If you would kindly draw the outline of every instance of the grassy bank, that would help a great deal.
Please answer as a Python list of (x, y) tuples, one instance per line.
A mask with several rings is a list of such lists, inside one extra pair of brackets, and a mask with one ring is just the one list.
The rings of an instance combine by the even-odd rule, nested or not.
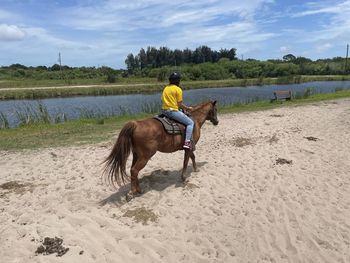
[(106, 119), (91, 119), (72, 121), (56, 124), (47, 124), (43, 123), (39, 124), (27, 125), (13, 129), (0, 129), (0, 150), (13, 150), (32, 149), (52, 147), (78, 145), (96, 143), (110, 139), (117, 134), (117, 130), (121, 128), (123, 124), (130, 120), (144, 118), (151, 115), (141, 114), (136, 116), (129, 116), (113, 117)]
[[(116, 138), (117, 132), (128, 120), (137, 119), (153, 116), (155, 114), (142, 114), (135, 116), (127, 116), (106, 118), (102, 120), (98, 119), (72, 121), (56, 124), (38, 124), (25, 126), (14, 129), (0, 129), (0, 150), (12, 150), (33, 149), (50, 147), (67, 146), (96, 143), (110, 140), (112, 138)], [(275, 102), (263, 101), (245, 104), (236, 104), (225, 107), (219, 109), (219, 114), (263, 110), (271, 109), (278, 107), (295, 106), (327, 100), (350, 97), (350, 90), (341, 90), (334, 93), (313, 95), (303, 98), (297, 99), (287, 102)]]
[[(130, 94), (145, 93), (160, 92), (163, 88), (166, 82), (157, 82), (147, 78), (142, 83), (142, 79), (134, 79), (132, 83), (128, 83), (132, 80), (124, 80), (120, 83), (104, 85), (98, 83), (93, 85), (92, 84), (86, 85), (86, 83), (74, 83), (74, 85), (80, 84), (80, 86), (64, 86), (64, 82), (60, 84), (56, 81), (50, 82), (45, 82), (46, 85), (40, 86), (44, 84), (29, 87), (17, 81), (18, 86), (15, 86), (14, 83), (6, 84), (6, 81), (2, 81), (0, 88), (0, 100), (21, 99), (38, 99), (58, 97), (85, 96), (100, 96), (113, 95)], [(350, 80), (350, 75), (345, 76), (291, 76), (276, 78), (235, 79), (208, 81), (186, 81), (182, 82), (183, 89), (215, 88), (216, 87), (232, 87), (258, 85), (283, 84), (287, 84), (300, 83), (314, 81), (337, 81)], [(11, 88), (6, 88), (8, 84)]]

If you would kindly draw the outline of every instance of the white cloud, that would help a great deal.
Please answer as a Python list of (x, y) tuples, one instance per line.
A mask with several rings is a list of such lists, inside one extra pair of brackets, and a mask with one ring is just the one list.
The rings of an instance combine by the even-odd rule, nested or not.
[(257, 26), (252, 22), (247, 21), (245, 22), (236, 22), (225, 25), (216, 26), (200, 27), (201, 26), (188, 27), (182, 31), (170, 36), (166, 41), (170, 47), (175, 48), (194, 48), (200, 45), (206, 45), (214, 49), (227, 48), (231, 48), (233, 47), (237, 48), (240, 53), (245, 53), (259, 49), (262, 42), (275, 37), (274, 33), (259, 31)]
[(322, 53), (332, 48), (333, 46), (333, 45), (329, 43), (325, 43), (321, 45), (318, 45), (316, 46), (316, 50), (318, 53)]
[(49, 33), (46, 29), (37, 27), (27, 27), (23, 26), (21, 27), (14, 25), (0, 24), (0, 41), (20, 41), (18, 40), (24, 41), (26, 45), (33, 45), (33, 43), (38, 44), (45, 45), (49, 45), (60, 49), (71, 48), (81, 48), (83, 49), (90, 48), (88, 44), (82, 42), (76, 41), (72, 41), (57, 37)]
[(322, 3), (318, 4), (314, 4), (312, 9), (297, 13), (294, 15), (295, 17), (316, 15), (323, 14), (327, 14), (329, 18), (324, 18), (320, 17), (319, 21), (322, 23), (322, 27), (311, 31), (312, 32), (305, 32), (304, 39), (307, 42), (315, 42), (326, 41), (330, 42), (341, 41), (348, 41), (350, 33), (350, 1), (345, 1), (340, 3), (329, 6), (323, 6)]
[(14, 25), (0, 24), (0, 41), (16, 41), (24, 39), (26, 35), (25, 31), (18, 27), (19, 26)]
[(57, 37), (52, 34), (49, 33), (46, 29), (42, 28), (29, 27), (24, 29), (25, 30), (27, 35), (28, 41), (34, 42), (43, 46), (48, 45), (55, 48), (60, 49), (90, 49), (91, 47), (87, 44), (79, 41), (75, 41), (67, 40), (63, 38)]
[[(89, 44), (82, 41), (73, 41), (63, 38), (55, 36), (45, 29), (38, 27), (12, 26), (9, 28), (14, 28), (21, 33), (21, 40), (14, 43), (9, 41), (3, 41), (0, 46), (2, 61), (6, 56), (9, 64), (18, 63), (23, 63), (31, 65), (35, 64), (38, 65), (51, 65), (57, 62), (57, 55), (59, 51), (66, 55), (65, 62), (70, 65), (77, 65), (80, 61), (85, 59), (85, 63), (79, 65), (88, 65), (90, 61), (86, 61), (86, 58), (95, 56), (95, 60), (97, 60), (97, 47), (92, 44)], [(89, 56), (85, 54), (94, 49), (94, 53)], [(2, 33), (1, 35), (3, 25), (0, 25), (0, 41)]]
[(210, 0), (206, 1), (194, 0), (190, 2), (186, 0), (177, 0), (170, 2), (159, 1), (161, 0), (147, 1), (138, 0), (132, 1), (111, 1), (99, 2), (94, 5), (84, 6), (77, 7), (73, 9), (65, 9), (59, 10), (61, 16), (65, 17), (61, 20), (65, 25), (82, 30), (100, 30), (107, 31), (132, 30), (150, 28), (164, 28), (183, 24), (187, 25), (194, 24), (203, 26), (210, 22), (228, 16), (232, 21), (233, 17), (243, 19), (251, 19), (254, 15), (257, 9), (261, 8), (264, 4), (273, 2), (270, 0), (251, 0), (241, 1), (238, 5), (229, 0)]
[(332, 5), (330, 7), (328, 3), (325, 7), (323, 3), (314, 3), (310, 6), (314, 8), (312, 9), (300, 12), (297, 13), (292, 16), (296, 17), (307, 16), (311, 15), (324, 14), (328, 13), (329, 14), (333, 13), (334, 14), (342, 14), (350, 11), (350, 1), (344, 1), (344, 2)]
[(285, 46), (281, 46), (279, 49), (281, 53), (286, 53), (290, 52), (291, 48), (290, 50), (290, 47)]
[(343, 49), (349, 41), (350, 31), (350, 1), (332, 2), (326, 2), (322, 1), (313, 3), (308, 5), (305, 11), (297, 13), (292, 17), (298, 18), (299, 17), (317, 19), (318, 25), (308, 30), (301, 30), (295, 31), (294, 37), (298, 40), (295, 43), (304, 44), (304, 51), (306, 46), (310, 45), (307, 51), (307, 55), (313, 54), (314, 56), (319, 58), (320, 56), (326, 57), (330, 57), (330, 54), (335, 54), (332, 56), (342, 56)]

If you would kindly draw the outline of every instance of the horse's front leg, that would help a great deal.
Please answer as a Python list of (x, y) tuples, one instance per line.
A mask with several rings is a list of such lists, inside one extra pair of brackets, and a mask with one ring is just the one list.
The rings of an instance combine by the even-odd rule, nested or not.
[[(182, 172), (181, 177), (182, 177), (182, 181), (185, 182), (185, 175), (187, 168), (189, 159), (191, 155), (192, 154), (193, 154), (192, 150), (185, 150), (184, 159)], [(192, 160), (192, 157), (191, 158)]]
[(195, 160), (195, 156), (192, 150), (190, 156), (191, 159), (194, 171), (197, 172), (197, 166)]

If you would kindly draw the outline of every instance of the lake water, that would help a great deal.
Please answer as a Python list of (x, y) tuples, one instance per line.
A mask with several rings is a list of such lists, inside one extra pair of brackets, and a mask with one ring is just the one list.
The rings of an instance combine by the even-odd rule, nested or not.
[[(88, 116), (94, 117), (103, 116), (120, 115), (126, 113), (132, 114), (140, 112), (152, 112), (160, 110), (161, 103), (160, 102), (161, 93), (153, 94), (140, 94), (109, 96), (93, 96), (65, 98), (54, 98), (39, 100), (46, 108), (50, 116), (54, 117), (64, 115), (66, 119), (75, 119)], [(312, 88), (315, 93), (326, 93), (333, 92), (337, 89), (350, 89), (350, 81), (321, 81), (317, 82), (310, 82), (298, 84), (256, 86), (224, 88), (215, 88), (188, 90), (184, 91), (184, 103), (194, 105), (208, 99), (217, 100), (220, 105), (228, 105), (240, 102), (246, 102), (252, 100), (266, 100), (272, 98), (273, 91), (282, 90), (290, 90), (295, 94), (303, 94), (307, 89)], [(9, 120), (11, 128), (17, 126), (19, 122), (18, 112), (25, 112), (37, 110), (39, 101), (30, 100), (14, 100), (10, 101), (0, 101), (0, 112)]]

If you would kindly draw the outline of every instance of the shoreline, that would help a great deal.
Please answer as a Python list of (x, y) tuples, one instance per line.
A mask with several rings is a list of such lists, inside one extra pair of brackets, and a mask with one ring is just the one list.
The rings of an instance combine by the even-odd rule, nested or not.
[[(130, 116), (110, 117), (109, 118), (85, 119), (54, 124), (37, 123), (32, 125), (25, 125), (18, 128), (5, 129), (0, 129), (0, 149), (15, 151), (20, 151), (26, 149), (56, 147), (68, 145), (78, 145), (102, 142), (107, 137), (119, 130), (127, 121), (151, 117), (155, 114), (142, 114)], [(312, 95), (312, 96), (300, 99), (284, 102), (271, 103), (268, 101), (264, 101), (245, 104), (233, 105), (229, 107), (219, 108), (219, 114), (226, 114), (268, 110), (286, 107), (286, 108), (305, 105), (327, 101), (347, 100), (350, 95), (350, 90), (344, 90), (333, 93)], [(0, 117), (0, 126), (2, 125)]]

